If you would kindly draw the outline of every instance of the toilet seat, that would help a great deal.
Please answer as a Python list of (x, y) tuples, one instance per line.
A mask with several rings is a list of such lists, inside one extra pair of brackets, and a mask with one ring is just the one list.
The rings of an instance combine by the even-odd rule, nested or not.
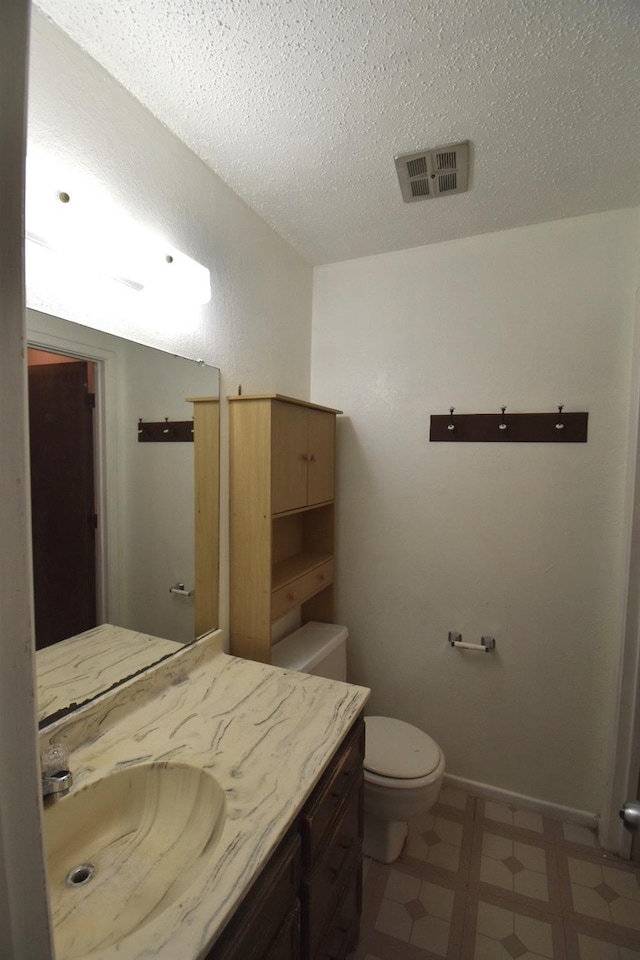
[(365, 780), (371, 783), (402, 789), (425, 786), (441, 775), (444, 762), (442, 751), (436, 742), (427, 734), (410, 724), (393, 718), (374, 716), (365, 718), (366, 730), (364, 768)]

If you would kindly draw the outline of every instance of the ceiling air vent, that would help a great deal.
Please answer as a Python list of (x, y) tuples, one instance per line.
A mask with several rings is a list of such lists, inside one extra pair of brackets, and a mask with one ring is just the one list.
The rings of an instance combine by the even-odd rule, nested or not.
[(468, 187), (469, 140), (459, 143), (395, 157), (395, 163), (403, 198), (406, 203), (465, 192)]

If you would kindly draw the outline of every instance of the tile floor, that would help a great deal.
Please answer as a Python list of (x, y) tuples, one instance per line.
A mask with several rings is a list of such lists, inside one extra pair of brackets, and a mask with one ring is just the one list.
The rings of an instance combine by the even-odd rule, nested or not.
[(428, 813), (410, 821), (407, 841), (401, 858), (389, 866), (365, 859), (363, 912), (359, 948), (348, 960), (582, 960), (640, 960), (640, 869), (599, 850), (595, 835), (583, 827), (547, 818), (535, 812), (475, 797), (451, 788), (443, 788), (437, 805)]

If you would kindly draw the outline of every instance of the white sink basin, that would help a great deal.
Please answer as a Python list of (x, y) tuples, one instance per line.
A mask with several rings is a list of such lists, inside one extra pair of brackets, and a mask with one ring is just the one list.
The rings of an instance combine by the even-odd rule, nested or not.
[(157, 916), (183, 894), (198, 875), (210, 865), (226, 818), (224, 792), (214, 777), (197, 768), (177, 763), (132, 766), (78, 790), (46, 807), (44, 816), (47, 871), (57, 960), (72, 960), (116, 944)]

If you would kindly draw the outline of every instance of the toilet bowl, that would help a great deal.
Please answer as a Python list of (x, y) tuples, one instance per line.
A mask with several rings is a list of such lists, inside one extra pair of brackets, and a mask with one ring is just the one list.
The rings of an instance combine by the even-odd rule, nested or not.
[[(366, 730), (364, 770), (364, 799), (365, 817), (363, 850), (366, 855), (385, 863), (394, 861), (401, 852), (408, 831), (407, 820), (418, 814), (427, 812), (438, 798), (445, 769), (444, 753), (430, 736), (409, 723), (388, 717), (365, 717)], [(348, 634), (346, 627), (335, 624), (310, 622), (272, 646), (272, 664), (291, 670), (346, 681), (346, 641)]]
[(418, 814), (427, 812), (437, 799), (441, 788), (445, 767), (444, 755), (437, 743), (427, 734), (412, 725), (400, 720), (387, 717), (371, 716), (365, 718), (364, 804), (365, 814), (363, 854), (385, 863), (390, 863), (400, 855), (408, 832), (407, 820)]

